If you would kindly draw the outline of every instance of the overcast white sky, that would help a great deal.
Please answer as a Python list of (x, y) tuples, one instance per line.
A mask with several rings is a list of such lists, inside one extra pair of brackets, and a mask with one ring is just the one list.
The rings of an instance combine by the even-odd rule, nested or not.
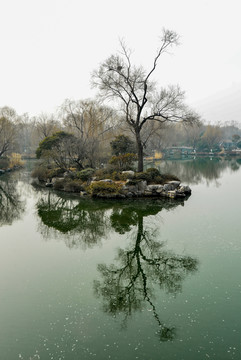
[[(0, 67), (0, 107), (7, 105), (15, 108), (19, 114), (27, 112), (31, 115), (38, 115), (41, 111), (52, 112), (67, 98), (82, 99), (94, 96), (95, 92), (90, 86), (90, 74), (106, 58), (117, 51), (119, 38), (124, 38), (129, 47), (135, 50), (134, 56), (136, 63), (143, 64), (146, 69), (150, 67), (158, 45), (159, 36), (163, 27), (176, 31), (181, 36), (181, 45), (173, 49), (172, 55), (166, 54), (162, 57), (154, 76), (160, 85), (179, 84), (186, 92), (187, 104), (196, 104), (198, 111), (200, 101), (211, 98), (225, 91), (236, 92), (237, 102), (240, 103), (241, 85), (241, 40), (240, 0), (124, 0), (118, 1), (110, 0), (0, 0), (0, 42), (1, 46)], [(219, 120), (214, 116), (204, 112), (208, 120)], [(237, 118), (227, 118), (226, 120), (240, 120)], [(216, 99), (216, 108), (220, 102)]]

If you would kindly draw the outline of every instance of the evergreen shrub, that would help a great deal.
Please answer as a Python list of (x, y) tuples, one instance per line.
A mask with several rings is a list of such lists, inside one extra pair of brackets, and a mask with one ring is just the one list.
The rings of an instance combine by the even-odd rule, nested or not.
[(87, 168), (85, 169), (80, 171), (76, 173), (76, 177), (81, 180), (83, 181), (87, 181), (91, 180), (91, 177), (92, 179), (94, 172), (95, 174), (95, 170), (91, 168)]
[(103, 196), (107, 195), (120, 194), (120, 190), (122, 189), (122, 185), (114, 183), (101, 182), (101, 181), (99, 182), (95, 182), (90, 185), (87, 190), (93, 197)]
[(154, 180), (155, 178), (156, 177), (161, 175), (158, 169), (154, 168), (148, 168), (146, 171), (147, 174), (151, 176), (149, 177)]

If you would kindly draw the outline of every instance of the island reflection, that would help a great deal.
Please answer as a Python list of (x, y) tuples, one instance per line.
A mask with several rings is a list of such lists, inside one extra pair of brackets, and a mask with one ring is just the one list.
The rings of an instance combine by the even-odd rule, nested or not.
[(103, 300), (103, 311), (115, 317), (123, 313), (124, 319), (121, 325), (126, 325), (128, 319), (133, 312), (142, 310), (147, 306), (151, 309), (157, 325), (156, 333), (161, 341), (172, 340), (175, 336), (175, 327), (165, 325), (161, 320), (155, 305), (155, 293), (158, 288), (166, 292), (176, 294), (182, 290), (182, 284), (187, 275), (197, 271), (198, 267), (197, 259), (184, 255), (179, 255), (165, 249), (165, 244), (161, 241), (156, 225), (152, 226), (149, 221), (147, 226), (144, 221), (149, 215), (156, 216), (163, 210), (170, 211), (184, 204), (184, 200), (153, 200), (98, 201), (70, 199), (64, 196), (58, 196), (50, 191), (48, 193), (42, 194), (37, 204), (38, 215), (41, 219), (40, 229), (44, 235), (64, 239), (66, 245), (71, 248), (83, 248), (95, 246), (112, 231), (121, 234), (129, 233), (128, 246), (124, 249), (118, 249), (118, 255), (109, 266), (103, 263), (97, 266), (101, 278), (94, 281), (95, 295)]
[(169, 210), (176, 208), (178, 206), (183, 205), (186, 200), (158, 199), (148, 199), (122, 200), (116, 201), (112, 200), (86, 199), (80, 199), (75, 196), (71, 197), (69, 194), (61, 193), (58, 194), (52, 191), (45, 191), (42, 189), (39, 193), (38, 200), (36, 204), (37, 212), (39, 219), (39, 230), (42, 234), (44, 239), (48, 240), (52, 238), (64, 240), (67, 246), (71, 248), (90, 248), (99, 243), (102, 239), (107, 237), (109, 232), (112, 231), (123, 234), (131, 230), (133, 227), (138, 225), (140, 216), (156, 215), (164, 209)]
[(39, 223), (39, 230), (46, 241), (52, 238), (64, 241), (67, 247), (72, 248), (91, 248), (101, 242), (102, 239), (106, 237), (110, 227), (110, 220), (107, 211), (110, 207), (110, 205), (103, 202), (87, 201), (80, 201), (76, 199), (76, 197), (71, 198), (70, 196), (63, 194), (58, 195), (52, 192), (41, 191), (41, 195), (37, 203), (37, 213), (41, 221)]

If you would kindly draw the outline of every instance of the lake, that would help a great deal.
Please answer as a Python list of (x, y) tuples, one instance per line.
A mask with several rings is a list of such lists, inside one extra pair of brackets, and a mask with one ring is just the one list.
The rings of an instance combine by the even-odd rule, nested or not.
[(54, 192), (48, 189), (41, 189), (31, 184), (31, 162), (27, 163), (25, 169), (0, 177), (0, 358), (4, 360), (25, 359), (58, 360), (93, 359), (192, 360), (215, 359), (219, 360), (240, 359), (241, 303), (241, 218), (240, 214), (241, 194), (241, 160), (235, 159), (208, 159), (164, 160), (154, 164), (163, 172), (173, 173), (192, 188), (192, 194), (187, 200), (155, 199), (109, 201), (81, 199), (77, 196)]

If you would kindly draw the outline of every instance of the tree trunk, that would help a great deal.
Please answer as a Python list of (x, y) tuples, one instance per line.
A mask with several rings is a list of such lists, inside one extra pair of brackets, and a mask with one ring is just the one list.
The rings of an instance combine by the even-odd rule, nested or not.
[(140, 130), (138, 130), (140, 129), (136, 130), (136, 141), (137, 147), (138, 163), (138, 167), (137, 171), (139, 172), (143, 172), (143, 146), (141, 140), (140, 134)]

